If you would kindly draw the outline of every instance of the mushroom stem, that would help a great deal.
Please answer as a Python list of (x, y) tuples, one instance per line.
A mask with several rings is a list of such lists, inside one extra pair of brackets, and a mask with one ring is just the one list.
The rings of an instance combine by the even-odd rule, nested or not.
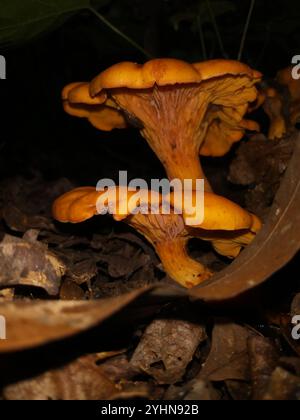
[[(179, 179), (183, 182), (185, 180), (193, 180), (193, 189), (196, 189), (196, 184), (195, 180), (204, 180), (204, 188), (205, 192), (213, 192), (212, 188), (202, 169), (199, 158), (200, 155), (192, 154), (188, 156), (180, 152), (174, 153), (168, 155), (164, 161), (162, 158), (162, 162), (165, 167), (169, 180)], [(174, 162), (178, 162), (178, 165), (174, 166)]]
[(200, 263), (189, 257), (186, 247), (187, 245), (187, 239), (183, 238), (178, 238), (157, 244), (155, 246), (156, 251), (161, 260), (165, 270), (172, 279), (186, 288), (190, 288), (198, 285), (211, 277), (213, 273)]

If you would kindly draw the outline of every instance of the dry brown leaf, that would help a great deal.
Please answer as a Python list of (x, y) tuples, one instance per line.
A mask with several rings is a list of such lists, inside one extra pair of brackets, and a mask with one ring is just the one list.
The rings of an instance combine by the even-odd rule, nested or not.
[(180, 386), (171, 385), (164, 395), (165, 400), (181, 400), (190, 401), (188, 400), (197, 401), (211, 401), (220, 400), (221, 396), (219, 392), (213, 387), (211, 383), (202, 379), (198, 378)]
[(131, 365), (135, 368), (153, 377), (159, 384), (173, 384), (181, 380), (186, 371), (187, 366), (193, 358), (195, 352), (200, 343), (206, 340), (207, 336), (204, 327), (188, 321), (168, 319), (157, 319), (152, 322), (145, 331), (141, 340), (131, 359)]
[(297, 135), (293, 135), (276, 141), (271, 141), (261, 134), (257, 134), (252, 136), (250, 141), (241, 144), (237, 152), (237, 155), (230, 166), (229, 181), (234, 184), (246, 186), (251, 186), (245, 193), (245, 201), (247, 210), (253, 212), (258, 216), (262, 217), (266, 216), (280, 185), (281, 179), (287, 168), (293, 153), (294, 147), (297, 140)]
[(26, 285), (39, 287), (44, 289), (51, 295), (57, 295), (61, 282), (61, 278), (64, 274), (66, 269), (63, 263), (55, 255), (48, 251), (46, 247), (37, 242), (31, 242), (24, 239), (17, 238), (6, 234), (0, 244), (0, 287), (7, 287), (19, 285)]
[(125, 247), (123, 251), (118, 254), (108, 255), (101, 255), (101, 260), (108, 264), (108, 273), (113, 279), (131, 275), (141, 268), (150, 263), (150, 258), (148, 255), (136, 250), (134, 254), (130, 253), (130, 246)]
[(93, 259), (92, 257), (76, 262), (68, 267), (67, 275), (71, 280), (79, 285), (86, 283), (92, 279), (97, 275), (98, 269), (96, 263)]
[(192, 297), (202, 299), (208, 301), (220, 301), (233, 298), (263, 283), (284, 266), (296, 255), (300, 248), (300, 179), (299, 175), (300, 157), (300, 139), (299, 136), (295, 139), (296, 142), (295, 151), (274, 202), (270, 215), (266, 224), (253, 243), (243, 251), (241, 255), (226, 269), (212, 277), (213, 278), (200, 286), (190, 289), (189, 293)]
[(152, 288), (144, 288), (118, 297), (86, 302), (77, 301), (17, 301), (0, 303), (0, 314), (5, 317), (7, 324), (7, 340), (0, 340), (0, 352), (9, 352), (31, 348), (72, 336), (99, 324), (150, 290)]
[(6, 386), (3, 390), (3, 395), (6, 400), (105, 400), (110, 398), (119, 391), (116, 386), (102, 371), (100, 367), (96, 364), (97, 357), (92, 355), (82, 357), (63, 367), (48, 371), (34, 378), (28, 379)]
[(48, 218), (43, 216), (37, 215), (29, 215), (25, 214), (22, 210), (12, 205), (7, 205), (3, 211), (3, 217), (7, 225), (13, 230), (19, 232), (25, 232), (29, 229), (41, 229), (55, 232), (55, 227), (53, 222)]
[(293, 374), (294, 374), (299, 377), (300, 377), (300, 358), (298, 357), (281, 357), (279, 363), (280, 367), (285, 368), (283, 369), (287, 370)]
[(292, 374), (280, 367), (276, 368), (271, 377), (268, 387), (268, 389), (263, 399), (269, 401), (277, 401), (296, 400), (300, 400), (300, 378)]
[(248, 329), (233, 323), (219, 322), (214, 327), (212, 337), (212, 344), (210, 353), (200, 372), (199, 377), (211, 381), (217, 381), (236, 380), (247, 381), (250, 377), (249, 366), (248, 339), (255, 334)]
[(298, 293), (294, 298), (291, 307), (291, 315), (294, 316), (300, 316), (300, 293)]
[(225, 382), (227, 390), (229, 394), (231, 399), (235, 401), (247, 401), (251, 399), (251, 387), (249, 383), (244, 381), (236, 380), (226, 380)]
[(279, 358), (279, 354), (273, 343), (265, 337), (258, 336), (254, 336), (249, 339), (248, 345), (250, 360), (251, 375), (252, 387), (253, 391), (252, 398), (254, 400), (261, 400), (264, 396), (271, 376), (273, 372), (277, 366)]
[(122, 388), (119, 393), (114, 394), (109, 400), (134, 400), (138, 399), (147, 400), (160, 400), (163, 394), (163, 389), (160, 388), (149, 382), (128, 382), (124, 381), (126, 382), (122, 382), (121, 387)]
[(83, 289), (77, 284), (70, 279), (66, 278), (64, 280), (60, 289), (59, 297), (63, 300), (84, 300), (85, 296), (85, 293)]
[[(102, 370), (113, 382), (118, 383), (122, 380), (122, 381), (126, 380), (127, 381), (131, 380), (135, 376), (139, 373), (133, 367), (130, 363), (126, 354), (121, 354), (114, 357), (108, 359), (100, 363)], [(99, 365), (99, 359), (98, 362)]]

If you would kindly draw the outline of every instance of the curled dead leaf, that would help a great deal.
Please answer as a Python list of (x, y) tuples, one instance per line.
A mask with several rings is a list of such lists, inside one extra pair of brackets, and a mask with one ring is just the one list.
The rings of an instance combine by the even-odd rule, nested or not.
[(300, 179), (299, 175), (300, 157), (300, 135), (295, 139), (296, 143), (294, 153), (277, 194), (267, 222), (253, 243), (245, 249), (239, 257), (227, 268), (214, 276), (208, 281), (194, 288), (189, 291), (190, 296), (208, 301), (221, 301), (234, 298), (243, 293), (263, 283), (275, 273), (286, 265), (296, 255), (300, 248)]
[(145, 288), (117, 297), (94, 301), (17, 301), (0, 303), (0, 314), (5, 317), (7, 324), (8, 340), (0, 340), (0, 352), (11, 352), (36, 347), (51, 342), (69, 337), (91, 328), (99, 324), (150, 290), (150, 288)]
[(201, 325), (184, 320), (162, 319), (157, 319), (152, 322), (146, 330), (138, 346), (135, 351), (131, 360), (131, 365), (135, 368), (150, 375), (160, 384), (173, 384), (181, 380), (186, 371), (186, 367), (190, 363), (199, 344), (207, 339), (205, 328)]
[(62, 276), (64, 275), (66, 268), (62, 262), (44, 246), (37, 242), (33, 242), (8, 235), (5, 235), (0, 245), (0, 287), (9, 287), (19, 285), (26, 285), (39, 287), (44, 289), (51, 295), (57, 295), (60, 285)]

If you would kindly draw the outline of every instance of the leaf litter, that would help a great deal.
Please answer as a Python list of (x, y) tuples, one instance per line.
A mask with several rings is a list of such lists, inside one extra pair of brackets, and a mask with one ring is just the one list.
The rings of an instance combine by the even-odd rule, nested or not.
[[(299, 139), (294, 136), (275, 145), (267, 140), (255, 139), (253, 147), (264, 148), (269, 168), (266, 172), (253, 167), (253, 150), (249, 142), (240, 146), (230, 172), (230, 180), (245, 186), (240, 198), (249, 209), (261, 198), (259, 191), (268, 191), (268, 197), (260, 203), (265, 226), (258, 238), (236, 261), (229, 265), (210, 251), (192, 249), (194, 257), (225, 269), (216, 274), (209, 282), (188, 292), (175, 285), (165, 274), (151, 246), (127, 227), (123, 228), (107, 219), (103, 223), (96, 219), (81, 226), (62, 226), (54, 222), (51, 216), (51, 204), (55, 198), (73, 187), (73, 183), (65, 179), (47, 182), (38, 173), (32, 180), (17, 178), (3, 181), (0, 190), (1, 241), (0, 246), (0, 314), (6, 317), (9, 340), (0, 342), (0, 364), (14, 355), (47, 353), (48, 358), (37, 375), (11, 377), (7, 371), (0, 381), (3, 399), (131, 399), (135, 398), (169, 400), (254, 400), (299, 399), (300, 363), (298, 345), (290, 339), (292, 314), (298, 314), (300, 285), (297, 281), (286, 291), (287, 306), (281, 307), (275, 317), (270, 277), (291, 276), (287, 263), (299, 252), (300, 232), (298, 212), (300, 196), (298, 170), (300, 159)], [(55, 344), (68, 351), (80, 336), (79, 354), (70, 361), (51, 367), (51, 347)], [(233, 313), (227, 307), (254, 288), (248, 298), (253, 309), (253, 323), (245, 312)], [(244, 179), (237, 180), (241, 165), (251, 170)], [(261, 306), (262, 290), (256, 286), (264, 284), (266, 300)], [(100, 339), (95, 350), (95, 333)], [(295, 147), (290, 161), (292, 142)], [(29, 362), (35, 365), (35, 356)]]

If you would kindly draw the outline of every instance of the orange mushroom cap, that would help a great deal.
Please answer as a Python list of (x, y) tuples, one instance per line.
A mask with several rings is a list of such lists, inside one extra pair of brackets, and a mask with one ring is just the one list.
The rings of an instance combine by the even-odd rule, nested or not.
[(62, 94), (63, 105), (65, 112), (73, 116), (88, 119), (91, 124), (96, 128), (103, 131), (110, 131), (116, 128), (124, 128), (128, 126), (122, 114), (117, 110), (113, 108), (107, 99), (107, 95), (104, 93), (94, 98), (91, 97), (89, 91), (89, 84), (85, 82), (79, 82), (77, 83), (72, 83), (68, 85), (63, 89)]
[(101, 94), (104, 90), (109, 89), (125, 88), (134, 89), (148, 89), (156, 86), (166, 86), (178, 84), (190, 84), (199, 83), (205, 80), (221, 77), (227, 75), (245, 75), (258, 81), (262, 76), (262, 74), (253, 70), (248, 66), (240, 62), (232, 60), (211, 60), (204, 62), (191, 64), (181, 60), (165, 58), (151, 60), (142, 65), (130, 62), (122, 62), (112, 66), (95, 77), (90, 84), (90, 92), (92, 97)]
[(130, 62), (123, 62), (116, 64), (104, 71), (94, 78), (90, 84), (90, 92), (92, 97), (94, 97), (106, 89), (126, 88), (133, 89), (146, 89), (153, 88), (154, 85), (161, 86), (165, 86), (177, 84), (186, 84), (199, 83), (202, 79), (201, 75), (193, 65), (183, 61), (174, 59), (154, 59), (142, 65)]

